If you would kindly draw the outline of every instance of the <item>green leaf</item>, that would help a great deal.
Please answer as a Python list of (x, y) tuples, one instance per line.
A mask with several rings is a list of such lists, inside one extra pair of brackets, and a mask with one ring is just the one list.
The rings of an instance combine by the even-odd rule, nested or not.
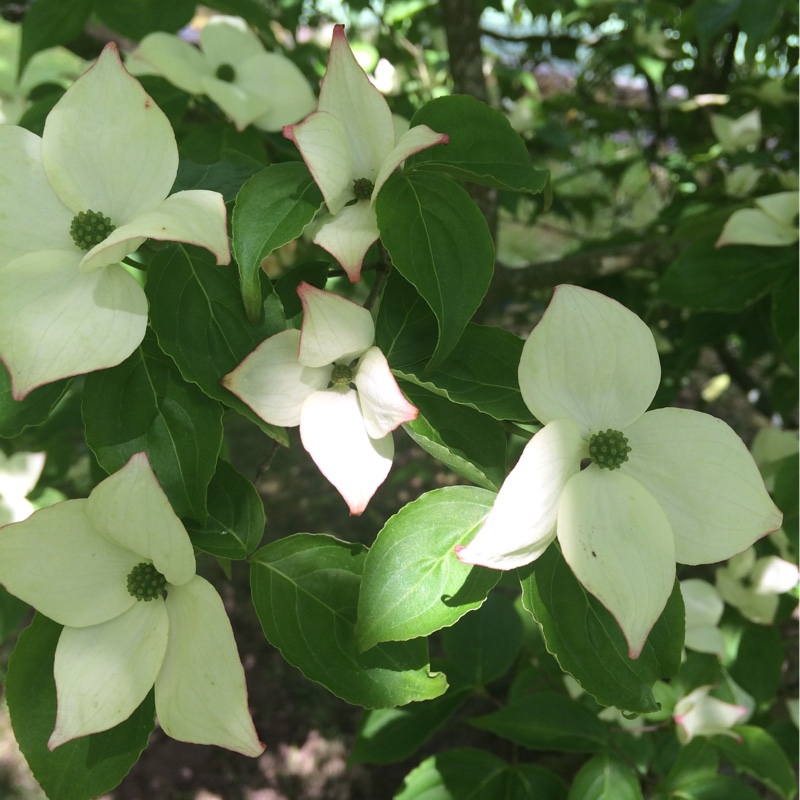
[(443, 674), (430, 672), (426, 641), (420, 640), (380, 644), (365, 654), (356, 648), (355, 622), (359, 591), (367, 554), (365, 546), (341, 541), (329, 535), (300, 533), (281, 539), (259, 550), (252, 556), (251, 583), (253, 601), (267, 640), (280, 650), (285, 659), (302, 671), (306, 677), (320, 683), (347, 702), (371, 708), (390, 707), (437, 697), (447, 690), (447, 682)]
[(711, 778), (707, 778), (681, 790), (680, 795), (667, 795), (659, 794), (655, 796), (653, 800), (761, 800), (762, 796), (756, 789), (737, 778), (726, 775), (721, 775)]
[(416, 386), (399, 380), (398, 385), (409, 400), (418, 408), (420, 413), (415, 420), (404, 425), (404, 430), (421, 448), (439, 460), (457, 474), (488, 490), (498, 491), (506, 475), (506, 437), (498, 423), (486, 415), (465, 406), (460, 406)]
[(82, 412), (87, 442), (102, 468), (111, 473), (121, 469), (135, 453), (146, 451), (151, 465), (176, 514), (202, 522), (206, 515), (206, 495), (222, 442), (222, 405), (208, 397), (194, 384), (185, 382), (173, 362), (158, 349), (153, 333), (149, 330), (143, 342), (131, 356), (116, 367), (91, 373), (86, 377), (82, 397)]
[(117, 786), (140, 756), (154, 727), (155, 715), (152, 691), (128, 719), (112, 729), (68, 742), (51, 751), (46, 746), (55, 725), (56, 709), (56, 695), (53, 667), (55, 649), (62, 627), (38, 613), (32, 623), (21, 635), (10, 660), (6, 682), (6, 696), (15, 737), (23, 754), (35, 777), (50, 800), (90, 800), (108, 792)]
[(747, 38), (745, 45), (745, 57), (751, 64), (761, 44), (766, 42), (779, 20), (785, 5), (785, 0), (741, 0), (736, 16), (736, 21)]
[(571, 752), (595, 752), (606, 744), (606, 726), (590, 712), (566, 696), (549, 692), (540, 692), (534, 696), (515, 699), (497, 711), (471, 720), (471, 724), (480, 729), (486, 730), (532, 750), (559, 750)]
[(510, 765), (487, 751), (470, 748), (448, 750), (427, 759), (406, 776), (402, 789), (395, 795), (394, 800), (566, 800), (566, 789), (560, 778), (550, 770), (530, 764)]
[(664, 791), (673, 794), (685, 791), (691, 791), (692, 785), (705, 783), (717, 775), (719, 766), (719, 755), (708, 737), (697, 737), (681, 748), (675, 761), (669, 771), (664, 786)]
[(208, 488), (208, 515), (203, 526), (187, 524), (187, 530), (195, 547), (221, 558), (246, 559), (260, 543), (264, 532), (265, 516), (262, 502), (253, 484), (226, 461), (220, 460)]
[(773, 291), (772, 302), (772, 322), (775, 333), (780, 343), (783, 354), (787, 362), (796, 366), (798, 359), (798, 308), (797, 299), (800, 289), (798, 274), (796, 272), (787, 276), (785, 280), (778, 284)]
[(271, 165), (249, 179), (238, 194), (232, 217), (233, 247), (240, 272), (240, 278), (248, 316), (254, 322), (258, 321), (261, 305), (260, 274), (262, 260), (279, 247), (297, 238), (311, 221), (323, 203), (322, 195), (304, 163), (300, 162), (287, 162)]
[(224, 151), (221, 160), (209, 164), (196, 162), (186, 159), (180, 160), (176, 177), (171, 193), (186, 190), (209, 190), (221, 193), (226, 203), (233, 200), (246, 182), (263, 169), (263, 165), (251, 157), (236, 150), (229, 149)]
[(221, 378), (231, 371), (265, 339), (284, 329), (285, 323), (277, 297), (271, 295), (265, 300), (263, 318), (257, 326), (252, 325), (246, 316), (235, 271), (231, 266), (217, 266), (208, 251), (181, 245), (167, 245), (160, 250), (149, 265), (145, 289), (150, 305), (150, 321), (162, 350), (174, 360), (185, 380), (198, 384), (205, 394), (233, 408), (256, 424), (270, 436), (284, 444), (288, 443), (285, 430), (264, 422), (245, 404), (220, 384)]
[(21, 75), (30, 58), (38, 51), (55, 46), (68, 43), (80, 35), (94, 5), (93, 0), (37, 0), (28, 7), (22, 23), (22, 27), (18, 74)]
[(783, 664), (785, 658), (784, 647), (778, 628), (744, 621), (735, 661), (727, 667), (732, 679), (754, 698), (757, 704), (772, 704), (782, 680)]
[(30, 610), (30, 607), (25, 603), (9, 593), (4, 587), (0, 586), (0, 643), (4, 643), (8, 636), (16, 630)]
[(783, 750), (771, 735), (761, 728), (747, 725), (733, 727), (733, 731), (741, 738), (741, 742), (726, 736), (713, 736), (713, 743), (736, 768), (754, 777), (787, 800), (792, 800), (797, 792), (797, 780), (792, 766)]
[(676, 674), (679, 668), (684, 639), (684, 609), (677, 581), (664, 612), (654, 626), (639, 657), (634, 660), (627, 656), (628, 646), (618, 624), (608, 610), (582, 587), (556, 547), (552, 545), (536, 562), (519, 570), (523, 604), (540, 625), (548, 651), (555, 656), (563, 670), (571, 674), (600, 704), (638, 713), (654, 712), (659, 708), (651, 689), (657, 680)]
[(11, 394), (11, 380), (7, 368), (0, 360), (0, 438), (14, 438), (28, 427), (40, 425), (48, 420), (52, 411), (65, 394), (71, 379), (64, 379), (38, 387), (32, 391), (22, 400), (14, 400)]
[(165, 3), (160, 0), (124, 0), (124, 2), (108, 2), (108, 0), (96, 0), (95, 11), (102, 21), (118, 33), (137, 42), (150, 32), (157, 31), (176, 32), (190, 22), (194, 14), (196, 3), (192, 0), (175, 0)]
[(800, 458), (793, 456), (782, 460), (776, 475), (773, 496), (775, 502), (784, 513), (783, 528), (792, 541), (796, 551), (798, 548), (798, 508), (800, 504), (798, 496), (798, 487), (800, 483)]
[(397, 270), (391, 270), (386, 282), (376, 318), (376, 343), (386, 357), (391, 367), (403, 368), (408, 365), (420, 364), (420, 370), (424, 369), (424, 364), (433, 354), (438, 333), (438, 324), (432, 310), (413, 285), (406, 280)]
[(548, 179), (548, 171), (533, 168), (525, 143), (503, 114), (470, 96), (464, 95), (453, 95), (432, 100), (421, 108), (412, 118), (411, 125), (426, 124), (436, 132), (449, 134), (450, 140), (447, 145), (427, 149), (416, 154), (407, 161), (407, 169), (421, 167), (443, 171), (457, 178), (502, 189), (536, 194), (541, 193)]
[(390, 361), (394, 374), (457, 403), (466, 405), (500, 420), (531, 421), (533, 416), (523, 401), (519, 388), (518, 371), (524, 341), (513, 334), (499, 328), (468, 323), (456, 347), (434, 372), (426, 373), (422, 364), (396, 366)]
[(375, 207), (382, 241), (390, 255), (394, 266), (417, 290), (432, 310), (438, 322), (439, 334), (437, 346), (427, 368), (431, 372), (452, 350), (485, 294), (493, 273), (494, 249), (486, 220), (463, 188), (444, 176), (420, 170), (408, 174), (394, 173), (379, 192)]
[(582, 766), (576, 775), (569, 792), (568, 800), (637, 800), (642, 800), (642, 792), (639, 780), (634, 770), (620, 759), (604, 752), (593, 757)]
[(694, 242), (666, 269), (661, 282), (661, 294), (668, 303), (697, 310), (739, 311), (749, 306), (766, 294), (796, 266), (795, 248), (786, 247), (763, 247), (747, 245), (732, 245), (714, 248), (714, 240), (706, 238)]
[(427, 701), (410, 704), (401, 708), (381, 709), (365, 712), (350, 754), (350, 760), (355, 763), (386, 764), (400, 761), (412, 755), (437, 730), (443, 726), (472, 693), (469, 689), (455, 689), (451, 687), (444, 695)]
[(476, 487), (454, 486), (431, 491), (405, 506), (384, 524), (367, 556), (358, 604), (358, 623), (356, 627), (359, 650), (364, 651), (381, 642), (415, 639), (455, 623), (464, 614), (480, 606), (500, 577), (500, 572), (482, 567), (460, 564), (454, 552), (454, 545), (467, 543), (487, 515), (495, 498), (494, 493)]
[(731, 24), (742, 0), (695, 0), (691, 9), (694, 15), (695, 25), (702, 49), (708, 48), (713, 41), (727, 26)]
[(460, 674), (467, 678), (471, 686), (484, 687), (505, 674), (514, 662), (523, 643), (524, 630), (522, 622), (513, 604), (506, 595), (492, 593), (480, 608), (462, 618), (452, 627), (443, 631), (443, 644), (449, 659)]

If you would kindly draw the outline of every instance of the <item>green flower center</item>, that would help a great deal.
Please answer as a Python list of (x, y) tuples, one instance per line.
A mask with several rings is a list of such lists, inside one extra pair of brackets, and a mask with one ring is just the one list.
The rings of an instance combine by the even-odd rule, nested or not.
[(374, 183), (370, 180), (366, 178), (354, 179), (354, 191), (355, 197), (359, 200), (368, 200), (371, 198), (374, 187)]
[(628, 454), (631, 450), (626, 437), (619, 431), (609, 429), (592, 435), (589, 442), (589, 454), (591, 461), (601, 468), (613, 470), (618, 468), (628, 460)]
[(104, 240), (115, 230), (116, 226), (112, 224), (110, 218), (99, 212), (88, 210), (79, 213), (73, 218), (70, 228), (70, 233), (76, 246), (80, 249), (87, 251)]
[(158, 597), (166, 597), (166, 578), (158, 572), (152, 563), (142, 562), (133, 568), (127, 577), (127, 588), (130, 594), (138, 600), (148, 602)]
[(215, 73), (216, 78), (226, 82), (233, 82), (236, 76), (235, 69), (230, 64), (224, 63), (219, 65)]
[(339, 364), (335, 364), (331, 376), (331, 385), (334, 387), (346, 387), (352, 382), (353, 378), (352, 371), (349, 366)]

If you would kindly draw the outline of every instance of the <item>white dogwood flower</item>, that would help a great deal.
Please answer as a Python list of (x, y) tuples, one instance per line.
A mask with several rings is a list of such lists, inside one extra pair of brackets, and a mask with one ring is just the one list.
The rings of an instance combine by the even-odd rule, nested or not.
[(145, 454), (139, 452), (123, 468), (97, 485), (87, 499), (69, 500), (39, 510), (24, 521), (0, 528), (0, 580), (7, 590), (64, 627), (56, 647), (54, 668), (57, 696), (56, 726), (47, 745), (52, 749), (75, 738), (110, 729), (129, 717), (155, 685), (155, 706), (160, 725), (169, 736), (187, 742), (218, 745), (254, 757), (263, 751), (248, 711), (245, 678), (223, 602), (212, 585), (196, 574), (192, 543), (155, 478)]
[(279, 131), (283, 126), (301, 119), (313, 110), (316, 99), (300, 69), (290, 60), (281, 54), (267, 52), (259, 39), (242, 18), (217, 15), (211, 17), (200, 31), (199, 49), (175, 35), (162, 32), (149, 33), (127, 60), (128, 69), (135, 75), (159, 74), (177, 87), (191, 94), (209, 96), (241, 131), (251, 124), (265, 131)]
[(694, 565), (724, 560), (780, 526), (782, 517), (766, 491), (756, 465), (743, 442), (724, 421), (693, 410), (670, 408), (646, 411), (660, 383), (660, 365), (652, 332), (636, 315), (613, 300), (585, 288), (558, 286), (547, 311), (524, 345), (518, 374), (524, 402), (544, 426), (528, 443), (516, 467), (509, 473), (485, 522), (468, 546), (456, 548), (461, 562), (507, 570), (523, 566), (538, 558), (557, 536), (562, 553), (578, 580), (611, 611), (626, 636), (630, 657), (637, 657), (673, 589), (676, 562)]
[(768, 625), (772, 623), (779, 606), (779, 596), (794, 589), (800, 580), (800, 573), (797, 566), (777, 556), (771, 555), (758, 558), (754, 549), (750, 548), (731, 558), (726, 565), (718, 569), (715, 576), (717, 589), (724, 600), (748, 619), (758, 624)]
[(735, 211), (727, 221), (716, 243), (717, 247), (734, 244), (748, 244), (760, 246), (786, 246), (797, 242), (800, 235), (797, 222), (798, 212), (798, 192), (782, 192), (754, 199), (756, 208), (742, 209)]
[(685, 647), (698, 652), (714, 654), (722, 658), (725, 654), (725, 644), (718, 626), (724, 610), (724, 603), (714, 586), (700, 579), (689, 579), (679, 582), (685, 609)]
[(359, 281), (364, 254), (380, 235), (374, 205), (378, 193), (393, 171), (408, 157), (435, 144), (447, 143), (449, 136), (435, 132), (425, 125), (415, 126), (397, 138), (391, 111), (382, 94), (371, 82), (356, 60), (346, 40), (343, 25), (335, 25), (327, 70), (322, 82), (317, 110), (299, 124), (284, 127), (284, 135), (296, 144), (323, 196), (329, 213), (323, 220), (312, 240), (333, 255), (342, 266), (351, 282)]
[(271, 425), (299, 426), (302, 443), (320, 470), (345, 499), (352, 514), (360, 514), (388, 474), (394, 455), (392, 431), (402, 423), (416, 418), (418, 411), (403, 396), (380, 349), (374, 346), (375, 328), (368, 310), (332, 293), (301, 283), (297, 290), (304, 309), (302, 331), (288, 330), (267, 339), (234, 370), (223, 378), (223, 384)]
[(708, 685), (697, 688), (678, 701), (673, 709), (673, 718), (676, 724), (676, 732), (681, 743), (686, 744), (697, 736), (725, 735), (738, 739), (741, 738), (731, 729), (738, 723), (743, 722), (749, 711), (746, 705), (728, 703), (717, 698), (710, 696), (709, 692), (713, 690), (713, 686)]
[(70, 376), (117, 365), (133, 352), (144, 337), (147, 319), (147, 302), (140, 284), (119, 264), (148, 238), (192, 243), (209, 249), (220, 263), (230, 262), (224, 202), (220, 193), (202, 190), (184, 191), (168, 196), (177, 174), (178, 153), (174, 135), (166, 116), (122, 65), (115, 44), (107, 44), (96, 63), (68, 89), (47, 117), (42, 138), (17, 126), (0, 126), (0, 356), (10, 372), (14, 398), (21, 399), (37, 386)]
[(26, 498), (36, 485), (43, 469), (46, 456), (45, 452), (18, 452), (8, 457), (0, 450), (0, 526), (10, 523), (24, 520), (34, 512), (34, 505)]

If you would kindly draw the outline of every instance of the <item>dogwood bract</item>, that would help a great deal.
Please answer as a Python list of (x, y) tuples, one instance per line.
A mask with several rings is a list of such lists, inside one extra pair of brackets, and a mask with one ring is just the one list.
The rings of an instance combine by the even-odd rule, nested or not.
[(327, 70), (322, 82), (317, 110), (299, 124), (284, 127), (284, 135), (296, 144), (323, 196), (329, 212), (318, 229), (313, 241), (332, 254), (342, 266), (351, 282), (359, 281), (364, 254), (379, 235), (374, 204), (380, 190), (393, 171), (408, 157), (435, 144), (448, 142), (449, 136), (435, 132), (425, 125), (414, 126), (397, 139), (391, 112), (386, 101), (357, 62), (346, 40), (343, 25), (335, 25)]
[(503, 485), (484, 524), (467, 547), (456, 549), (461, 562), (508, 570), (533, 562), (558, 537), (563, 555), (579, 581), (611, 611), (626, 636), (630, 657), (636, 659), (673, 589), (676, 562), (693, 565), (723, 561), (781, 525), (782, 516), (769, 497), (755, 463), (740, 438), (723, 421), (693, 410), (674, 408), (646, 411), (660, 383), (660, 363), (650, 328), (621, 304), (590, 290), (562, 284), (524, 346), (518, 370), (523, 400), (544, 426), (531, 440)]
[(168, 197), (177, 172), (178, 154), (174, 135), (166, 117), (123, 66), (114, 43), (107, 44), (96, 63), (68, 89), (47, 117), (42, 138), (17, 126), (0, 126), (0, 356), (10, 371), (14, 398), (21, 399), (39, 384), (119, 364), (141, 343), (146, 329), (147, 304), (143, 289), (119, 262), (149, 239), (189, 242), (209, 249), (220, 263), (230, 262), (224, 202), (220, 193), (203, 190), (182, 191)]
[(156, 74), (164, 76), (173, 85), (195, 95), (207, 95), (242, 130), (251, 124), (265, 131), (279, 131), (284, 125), (300, 120), (314, 108), (316, 98), (301, 71), (292, 61), (280, 54), (266, 52), (262, 43), (241, 17), (212, 16), (200, 32), (199, 49), (175, 35), (163, 32), (148, 33), (128, 59), (128, 67), (134, 75)]
[(715, 688), (711, 685), (698, 687), (676, 703), (673, 712), (673, 718), (676, 724), (676, 732), (680, 743), (686, 744), (697, 736), (727, 735), (740, 741), (740, 737), (736, 732), (731, 730), (737, 723), (743, 722), (748, 713), (747, 706), (728, 703), (711, 696), (709, 692)]
[(402, 423), (416, 418), (418, 411), (403, 396), (380, 349), (374, 346), (375, 328), (369, 310), (331, 293), (302, 282), (297, 290), (304, 310), (302, 330), (287, 330), (267, 339), (234, 370), (223, 378), (223, 384), (271, 425), (299, 426), (302, 443), (322, 473), (342, 495), (352, 514), (360, 514), (388, 474), (395, 453), (391, 432)]
[(0, 581), (12, 593), (64, 627), (56, 647), (54, 668), (57, 696), (56, 725), (47, 745), (52, 749), (72, 739), (108, 729), (127, 719), (155, 685), (155, 706), (160, 725), (169, 736), (187, 742), (218, 745), (254, 757), (263, 751), (248, 711), (244, 674), (223, 602), (211, 584), (196, 574), (192, 543), (155, 478), (144, 452), (134, 455), (125, 467), (98, 484), (86, 499), (70, 500), (39, 510), (26, 520), (0, 528)]

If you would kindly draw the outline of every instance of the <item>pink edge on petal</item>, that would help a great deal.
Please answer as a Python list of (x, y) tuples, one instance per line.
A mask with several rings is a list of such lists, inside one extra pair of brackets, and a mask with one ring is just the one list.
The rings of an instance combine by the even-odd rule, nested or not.
[(296, 137), (294, 133), (295, 124), (283, 126), (282, 131), (283, 136), (294, 143), (297, 147)]

